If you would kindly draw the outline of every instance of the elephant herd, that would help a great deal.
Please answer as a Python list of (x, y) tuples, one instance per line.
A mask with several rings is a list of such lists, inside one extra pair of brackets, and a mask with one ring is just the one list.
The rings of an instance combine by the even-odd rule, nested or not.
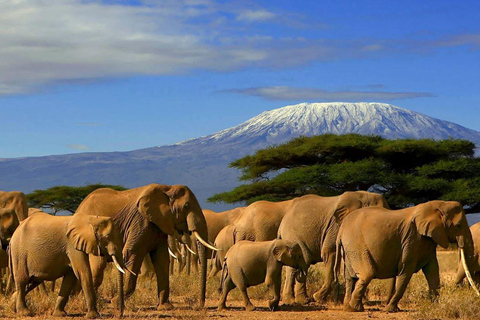
[[(44, 281), (63, 278), (53, 315), (65, 316), (65, 306), (72, 291), (78, 283), (85, 297), (88, 318), (98, 317), (96, 302), (96, 289), (102, 284), (106, 263), (113, 262), (117, 269), (118, 308), (123, 314), (124, 302), (135, 290), (138, 275), (145, 259), (149, 258), (157, 283), (157, 310), (173, 309), (169, 299), (169, 269), (172, 264), (170, 256), (177, 258), (181, 247), (189, 248), (192, 263), (198, 268), (199, 308), (204, 306), (206, 297), (207, 261), (210, 256), (211, 276), (221, 272), (219, 309), (225, 309), (228, 292), (237, 286), (241, 290), (246, 310), (254, 310), (245, 288), (265, 282), (275, 297), (268, 302), (271, 310), (277, 309), (280, 299), (282, 270), (285, 266), (285, 278), (281, 299), (286, 304), (303, 304), (313, 301), (322, 302), (326, 300), (337, 282), (342, 264), (345, 281), (345, 310), (363, 311), (362, 299), (371, 279), (391, 279), (391, 287), (387, 307), (387, 311), (398, 311), (398, 304), (412, 275), (420, 270), (424, 273), (432, 298), (437, 295), (440, 282), (436, 245), (446, 248), (451, 243), (457, 243), (461, 254), (456, 282), (460, 283), (466, 275), (472, 286), (476, 288), (469, 270), (473, 272), (476, 282), (480, 281), (479, 249), (480, 245), (480, 224), (469, 229), (461, 203), (451, 201), (432, 201), (401, 210), (391, 210), (383, 195), (364, 191), (350, 191), (338, 196), (326, 197), (307, 195), (281, 202), (258, 201), (248, 206), (218, 213), (210, 210), (202, 210), (193, 192), (187, 186), (151, 184), (142, 187), (121, 191), (104, 188), (94, 191), (83, 200), (74, 215), (66, 217), (51, 216), (37, 209), (28, 209), (24, 194), (20, 192), (0, 192), (0, 268), (9, 267), (11, 276), (7, 288), (13, 285), (12, 306), (18, 314), (30, 314), (25, 301), (26, 294)], [(322, 287), (311, 298), (307, 295), (306, 280), (309, 266), (322, 262), (325, 268)]]

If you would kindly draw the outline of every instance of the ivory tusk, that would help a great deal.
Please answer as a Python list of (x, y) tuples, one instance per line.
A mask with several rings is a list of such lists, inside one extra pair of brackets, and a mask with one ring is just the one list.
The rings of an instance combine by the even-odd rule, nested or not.
[(469, 282), (471, 286), (475, 291), (478, 296), (480, 296), (480, 293), (475, 283), (474, 282), (470, 272), (467, 265), (463, 248), (460, 248), (461, 257), (462, 265), (465, 271), (465, 273)]
[(170, 247), (168, 247), (168, 252), (170, 255), (171, 256), (176, 260), (178, 260), (177, 256), (171, 251)]
[(125, 267), (126, 270), (132, 274), (132, 275), (136, 276), (138, 275), (127, 267)]
[(184, 244), (189, 252), (194, 255), (196, 255), (196, 253), (186, 244)]
[(212, 250), (219, 251), (221, 251), (222, 250), (211, 245), (203, 239), (201, 237), (198, 233), (197, 231), (193, 231), (193, 233), (199, 242), (203, 244), (206, 247)]
[(115, 255), (110, 256), (112, 257), (114, 263), (116, 268), (122, 273), (125, 274), (125, 272), (121, 267), (116, 258)]

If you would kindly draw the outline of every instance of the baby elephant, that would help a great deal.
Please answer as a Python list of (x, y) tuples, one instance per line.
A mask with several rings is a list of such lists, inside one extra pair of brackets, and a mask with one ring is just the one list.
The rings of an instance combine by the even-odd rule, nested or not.
[(111, 256), (117, 267), (123, 274), (125, 268), (122, 253), (122, 244), (119, 233), (111, 218), (94, 216), (54, 216), (38, 211), (23, 221), (12, 236), (10, 244), (10, 261), (16, 289), (13, 299), (15, 303), (15, 311), (20, 314), (25, 315), (30, 313), (26, 305), (25, 297), (27, 293), (46, 280), (51, 281), (63, 277), (53, 316), (66, 316), (64, 309), (71, 291), (78, 279), (83, 290), (88, 310), (87, 317), (94, 318), (98, 316), (96, 304), (96, 298), (89, 261), (89, 254)]
[(278, 239), (270, 241), (257, 242), (245, 241), (240, 241), (231, 247), (227, 253), (225, 258), (220, 287), (221, 292), (222, 292), (218, 307), (219, 310), (224, 309), (227, 296), (229, 292), (237, 286), (242, 292), (246, 311), (251, 311), (255, 309), (250, 300), (247, 294), (247, 287), (253, 286), (265, 282), (273, 294), (273, 299), (269, 301), (269, 307), (272, 311), (278, 308), (280, 297), (281, 279), (282, 267), (286, 265), (294, 268), (300, 270), (296, 275), (297, 281), (304, 282), (307, 268), (305, 260), (300, 247), (297, 243)]

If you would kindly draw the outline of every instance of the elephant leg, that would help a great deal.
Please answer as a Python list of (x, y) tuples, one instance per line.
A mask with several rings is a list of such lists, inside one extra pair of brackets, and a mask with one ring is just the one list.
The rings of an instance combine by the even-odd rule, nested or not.
[(324, 261), (326, 261), (324, 264), (324, 282), (322, 286), (318, 291), (314, 293), (313, 297), (316, 302), (325, 302), (328, 296), (333, 289), (334, 279), (335, 255), (336, 257), (335, 248), (333, 248), (333, 252), (331, 249), (326, 255), (327, 255)]
[(79, 251), (69, 257), (72, 265), (73, 271), (81, 286), (88, 311), (86, 317), (91, 319), (92, 318), (97, 318), (99, 315), (97, 310), (96, 301), (96, 291), (94, 287), (91, 268), (90, 270), (89, 257), (84, 253)]
[(66, 274), (63, 278), (60, 289), (58, 298), (57, 299), (54, 312), (53, 311), (53, 316), (58, 317), (62, 316), (66, 316), (65, 307), (69, 299), (69, 296), (77, 281), (77, 279), (74, 274), (73, 270)]
[(176, 260), (172, 257), (170, 257), (169, 262), (170, 275), (174, 275), (174, 271), (175, 261), (173, 260)]
[(107, 265), (107, 262), (105, 258), (101, 256), (90, 255), (89, 258), (89, 262), (91, 269), (93, 282), (95, 289), (98, 289), (101, 284), (102, 284), (104, 276), (104, 271)]
[(398, 276), (397, 276), (395, 285), (396, 287), (395, 292), (392, 298), (389, 303), (386, 307), (386, 311), (391, 312), (396, 312), (400, 310), (398, 307), (398, 303), (401, 298), (402, 298), (408, 284), (411, 278), (413, 273), (408, 271), (403, 274)]
[(151, 252), (150, 253), (156, 276), (157, 282), (157, 293), (158, 301), (157, 310), (168, 310), (173, 309), (173, 305), (169, 301), (169, 263), (167, 246), (160, 244), (155, 251)]
[(268, 302), (270, 311), (273, 311), (278, 309), (279, 301), (280, 301), (281, 279), (281, 268), (279, 273), (269, 276), (267, 274), (267, 278), (265, 282), (273, 295), (273, 299)]
[[(296, 304), (303, 305), (308, 303), (312, 301), (308, 296), (307, 291), (307, 281), (302, 282), (298, 282), (294, 276), (294, 279), (295, 301)], [(308, 269), (304, 272), (306, 273), (306, 278), (308, 275)]]
[(248, 296), (247, 289), (247, 287), (244, 280), (242, 279), (237, 285), (242, 295), (243, 300), (245, 309), (247, 311), (251, 311), (255, 310), (255, 307), (251, 302)]
[(435, 258), (430, 261), (423, 269), (422, 267), (422, 272), (423, 272), (427, 281), (429, 289), (429, 294), (431, 299), (434, 300), (439, 297), (438, 296), (438, 291), (440, 286), (440, 282), (439, 267), (437, 259)]
[(221, 295), (218, 305), (218, 310), (222, 310), (226, 308), (226, 300), (229, 292), (235, 288), (235, 285), (232, 280), (229, 274), (222, 280), (223, 282), (221, 288), (222, 288)]
[(294, 290), (295, 282), (295, 278), (294, 269), (290, 267), (285, 267), (286, 272), (285, 273), (285, 282), (282, 295), (282, 299), (285, 304), (293, 304), (295, 301)]
[(389, 286), (388, 290), (388, 294), (386, 302), (387, 306), (389, 304), (395, 292), (395, 287), (396, 279), (395, 277), (388, 280), (387, 281), (391, 282), (387, 285)]
[(347, 310), (352, 297), (352, 294), (354, 290), (357, 280), (357, 278), (354, 278), (349, 275), (345, 275), (345, 288), (344, 306)]
[(23, 278), (15, 278), (15, 290), (16, 288), (15, 297), (16, 301), (15, 302), (15, 311), (19, 314), (25, 316), (30, 315), (30, 312), (27, 307), (26, 302), (26, 288), (28, 284), (28, 278), (24, 277), (26, 278), (21, 277)]
[(346, 307), (347, 311), (364, 311), (363, 303), (362, 300), (365, 294), (368, 285), (371, 281), (373, 277), (374, 276), (367, 275), (369, 276), (364, 276), (360, 278), (356, 281), (355, 288), (353, 292), (351, 297), (350, 302)]
[(187, 275), (189, 276), (191, 273), (191, 268), (192, 260), (193, 262), (192, 256), (190, 252), (188, 252), (185, 260), (185, 264), (187, 269)]

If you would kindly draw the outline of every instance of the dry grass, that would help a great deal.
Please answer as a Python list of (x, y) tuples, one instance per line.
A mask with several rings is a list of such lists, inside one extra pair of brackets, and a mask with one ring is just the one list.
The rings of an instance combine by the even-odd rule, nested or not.
[[(249, 294), (253, 302), (261, 311), (250, 313), (242, 311), (241, 295), (237, 288), (229, 294), (227, 305), (234, 306), (232, 310), (221, 312), (214, 310), (219, 297), (218, 288), (220, 274), (208, 280), (207, 287), (207, 309), (199, 311), (195, 310), (197, 289), (196, 274), (189, 276), (184, 273), (172, 275), (170, 298), (176, 309), (172, 311), (156, 311), (156, 282), (154, 277), (140, 276), (136, 292), (126, 303), (126, 319), (137, 319), (167, 317), (174, 319), (216, 319), (228, 317), (245, 319), (268, 318), (336, 319), (350, 318), (357, 319), (373, 318), (384, 319), (420, 319), (424, 320), (437, 319), (480, 319), (480, 300), (469, 287), (458, 288), (453, 285), (458, 259), (456, 251), (441, 251), (438, 255), (441, 272), (442, 287), (438, 301), (433, 302), (428, 298), (426, 281), (422, 273), (414, 275), (400, 304), (401, 309), (408, 311), (395, 314), (387, 314), (384, 310), (383, 300), (387, 297), (388, 280), (375, 280), (369, 285), (367, 312), (356, 314), (342, 312), (342, 306), (330, 303), (325, 306), (311, 305), (307, 307), (289, 307), (287, 311), (269, 313), (266, 308), (270, 293), (264, 284), (249, 289)], [(54, 306), (57, 294), (50, 291), (35, 290), (28, 295), (28, 305), (37, 318), (49, 318)], [(115, 317), (116, 312), (110, 301), (115, 293), (115, 277), (113, 272), (107, 272), (104, 283), (99, 291), (98, 308), (103, 317)], [(312, 267), (308, 281), (308, 289), (310, 295), (320, 288), (323, 282), (322, 265)], [(81, 317), (85, 316), (85, 307), (82, 294), (71, 298), (66, 309), (70, 316)], [(10, 309), (8, 298), (0, 296), (0, 316), (10, 318), (16, 317)], [(61, 282), (57, 281), (57, 293)]]

